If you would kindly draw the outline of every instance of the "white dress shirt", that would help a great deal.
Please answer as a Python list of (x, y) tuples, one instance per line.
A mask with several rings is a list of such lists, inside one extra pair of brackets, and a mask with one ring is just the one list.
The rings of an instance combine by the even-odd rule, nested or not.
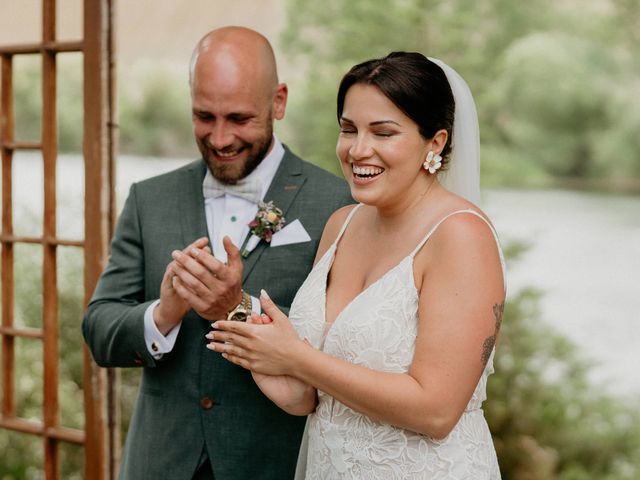
[[(227, 262), (227, 255), (222, 243), (224, 236), (229, 236), (233, 243), (240, 249), (249, 232), (248, 223), (254, 219), (258, 209), (257, 204), (231, 194), (225, 194), (218, 197), (205, 199), (205, 214), (208, 232), (214, 256), (222, 262)], [(165, 336), (159, 331), (153, 319), (153, 311), (161, 300), (156, 300), (146, 309), (144, 317), (144, 332), (145, 342), (149, 351), (154, 358), (159, 359), (162, 355), (171, 351), (175, 342), (182, 323), (178, 324)], [(245, 178), (249, 181), (258, 181), (262, 186), (261, 199), (265, 195), (276, 173), (285, 152), (284, 147), (274, 134), (274, 142), (272, 148), (260, 164)], [(259, 300), (252, 296), (252, 310), (260, 312)], [(207, 168), (206, 177), (212, 177), (211, 171)], [(213, 177), (214, 184), (219, 182)]]

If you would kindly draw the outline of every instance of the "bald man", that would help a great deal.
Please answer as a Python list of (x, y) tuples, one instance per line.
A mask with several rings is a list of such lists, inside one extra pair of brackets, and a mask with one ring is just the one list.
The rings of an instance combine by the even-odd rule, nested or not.
[[(109, 259), (83, 320), (83, 334), (97, 364), (107, 367), (143, 367), (138, 398), (128, 432), (120, 475), (124, 480), (157, 479), (292, 479), (305, 418), (287, 415), (261, 394), (249, 373), (204, 347), (211, 322), (223, 318), (244, 319), (248, 310), (259, 310), (258, 294), (263, 287), (286, 312), (311, 267), (324, 225), (333, 210), (352, 202), (346, 182), (296, 157), (273, 133), (273, 124), (284, 117), (288, 93), (286, 84), (279, 83), (273, 49), (263, 36), (247, 28), (227, 27), (209, 32), (195, 47), (190, 67), (193, 130), (202, 158), (177, 170), (133, 185), (118, 222)], [(248, 249), (249, 223), (255, 218), (260, 201), (270, 202), (283, 211), (286, 226), (268, 243), (263, 239)]]

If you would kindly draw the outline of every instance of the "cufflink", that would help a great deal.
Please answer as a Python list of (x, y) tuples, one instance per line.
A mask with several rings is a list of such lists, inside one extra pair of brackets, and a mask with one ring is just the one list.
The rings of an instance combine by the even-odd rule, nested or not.
[(156, 342), (152, 342), (151, 347), (152, 351), (154, 352), (158, 352), (159, 348), (157, 343)]

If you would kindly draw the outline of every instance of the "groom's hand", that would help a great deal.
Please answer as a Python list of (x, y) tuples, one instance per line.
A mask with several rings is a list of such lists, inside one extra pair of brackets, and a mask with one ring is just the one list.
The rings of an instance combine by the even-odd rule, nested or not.
[(174, 251), (172, 255), (175, 263), (176, 278), (174, 285), (178, 294), (186, 302), (202, 317), (211, 321), (225, 319), (228, 312), (242, 301), (242, 280), (243, 266), (239, 250), (226, 235), (223, 240), (223, 245), (227, 253), (228, 260), (227, 264), (222, 263), (206, 250), (197, 248), (193, 248), (186, 252)]
[[(172, 261), (167, 267), (161, 284), (160, 293), (160, 302), (153, 311), (153, 318), (159, 331), (165, 335), (181, 322), (183, 318), (190, 309), (190, 305), (182, 298), (178, 294), (175, 288), (176, 278), (176, 271), (175, 273), (176, 262)], [(205, 236), (198, 239), (182, 251), (185, 253), (193, 249), (199, 249), (205, 251), (209, 251), (208, 240)]]

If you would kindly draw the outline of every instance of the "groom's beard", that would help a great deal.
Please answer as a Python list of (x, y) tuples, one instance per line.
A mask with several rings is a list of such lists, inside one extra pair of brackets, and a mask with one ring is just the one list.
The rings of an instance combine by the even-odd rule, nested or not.
[(196, 143), (214, 178), (225, 184), (234, 184), (254, 171), (257, 167), (264, 159), (269, 151), (273, 140), (273, 126), (271, 124), (265, 131), (264, 135), (252, 143), (240, 141), (217, 152), (226, 153), (234, 151), (246, 154), (245, 158), (230, 162), (226, 162), (218, 160), (215, 149), (204, 140), (196, 138)]

